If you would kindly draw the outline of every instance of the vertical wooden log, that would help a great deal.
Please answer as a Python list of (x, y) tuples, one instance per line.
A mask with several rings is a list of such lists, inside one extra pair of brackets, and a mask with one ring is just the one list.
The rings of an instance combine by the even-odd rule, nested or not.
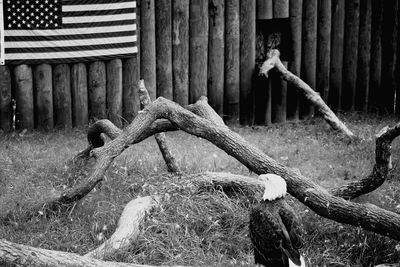
[(171, 38), (172, 24), (172, 11), (171, 9), (172, 5), (171, 0), (156, 0), (155, 5), (156, 33), (156, 66), (157, 88), (157, 96), (162, 96), (168, 99), (173, 99), (172, 67), (172, 42)]
[(325, 102), (328, 103), (329, 90), (330, 68), (330, 61), (331, 39), (331, 1), (319, 0), (318, 3), (318, 15), (317, 38), (317, 61), (316, 88)]
[[(315, 90), (316, 84), (316, 73), (317, 37), (317, 0), (303, 0), (303, 17), (302, 32), (303, 36), (302, 53), (301, 75), (303, 80), (312, 88)], [(306, 99), (302, 97), (301, 104), (301, 118), (311, 118), (314, 114), (314, 107)]]
[(173, 14), (172, 45), (173, 79), (173, 97), (174, 101), (183, 106), (187, 105), (189, 101), (189, 1), (185, 0), (173, 0), (173, 6), (172, 10)]
[(235, 124), (239, 123), (240, 83), (240, 69), (239, 65), (240, 61), (240, 37), (239, 30), (240, 32), (239, 9), (240, 7), (239, 0), (226, 0), (225, 5), (225, 71), (224, 105), (224, 112), (226, 116), (226, 120), (228, 124)]
[[(302, 34), (302, 8), (303, 0), (290, 0), (289, 7), (289, 13), (291, 21), (291, 31), (293, 42), (294, 61), (289, 62), (288, 68), (291, 72), (297, 76), (300, 76), (301, 64), (301, 56)], [(300, 96), (297, 91), (292, 85), (288, 85), (287, 98), (287, 118), (290, 120), (299, 120), (299, 108), (300, 104), (299, 100)]]
[(370, 69), (371, 45), (371, 4), (372, 0), (361, 0), (360, 5), (360, 15), (359, 36), (357, 76), (356, 95), (356, 110), (361, 111), (368, 112), (368, 97), (369, 91)]
[(32, 70), (30, 66), (26, 65), (20, 65), (14, 68), (15, 88), (16, 110), (16, 124), (17, 128), (22, 129), (26, 129), (30, 130), (34, 128), (34, 112), (33, 89), (33, 83)]
[(330, 87), (328, 101), (329, 99), (329, 104), (333, 110), (339, 110), (341, 107), (342, 83), (343, 50), (344, 29), (345, 7), (345, 0), (332, 0), (332, 17), (331, 40), (331, 50), (330, 73)]
[(72, 128), (71, 90), (71, 82), (70, 68), (68, 64), (59, 64), (54, 67), (53, 72), (53, 79), (54, 113), (54, 122), (56, 127), (61, 128)]
[(377, 111), (378, 107), (378, 101), (380, 92), (381, 84), (382, 55), (382, 46), (381, 39), (382, 41), (383, 16), (383, 1), (372, 1), (371, 36), (371, 51), (370, 74), (370, 81), (369, 104), (369, 110), (375, 112)]
[(127, 123), (131, 123), (134, 118), (137, 114), (140, 109), (140, 103), (139, 96), (138, 91), (139, 93), (138, 83), (140, 79), (139, 68), (139, 60), (137, 55), (135, 57), (128, 59), (123, 62), (123, 118)]
[(11, 87), (11, 76), (10, 69), (6, 66), (0, 66), (0, 129), (7, 132), (12, 130), (12, 105), (11, 100), (12, 102)]
[[(255, 95), (256, 93), (255, 102), (255, 118), (257, 124), (261, 124), (270, 125), (272, 122), (272, 91), (271, 78), (259, 77), (258, 75), (257, 79), (256, 88)], [(273, 19), (273, 0), (258, 0), (256, 10), (257, 8), (257, 19)], [(259, 60), (260, 55), (262, 60), (266, 60), (265, 55), (265, 40), (266, 36), (263, 36), (261, 31), (257, 30), (256, 49), (256, 60)]]
[(88, 124), (88, 104), (87, 73), (86, 66), (82, 62), (77, 64), (73, 64), (71, 70), (71, 81), (72, 103), (72, 117), (74, 126), (84, 126)]
[[(277, 123), (281, 123), (286, 122), (287, 95), (287, 83), (278, 75), (271, 75), (272, 83), (273, 84), (272, 89), (272, 121)], [(289, 18), (289, 0), (273, 0), (273, 18)], [(288, 64), (287, 62), (282, 62), (287, 69)]]
[(154, 0), (141, 0), (141, 7), (140, 5), (141, 12), (140, 23), (141, 27), (140, 34), (141, 39), (140, 40), (141, 44), (140, 69), (141, 78), (145, 80), (146, 86), (148, 90), (149, 94), (152, 99), (156, 99), (156, 52), (155, 29), (155, 13)]
[[(396, 90), (396, 103), (395, 114), (398, 116), (400, 116), (400, 27), (397, 27), (397, 50), (395, 74)], [(400, 25), (400, 0), (398, 0), (398, 12), (397, 16), (398, 21), (398, 25)]]
[(356, 79), (357, 69), (358, 48), (359, 22), (359, 12), (360, 0), (347, 0), (345, 6), (345, 21), (344, 44), (343, 64), (342, 105), (342, 109), (346, 111), (350, 110), (354, 110), (355, 104)]
[(41, 129), (46, 130), (52, 129), (54, 127), (53, 104), (53, 94), (52, 73), (52, 69), (51, 65), (47, 64), (42, 64), (34, 67), (34, 83), (36, 95), (35, 98), (35, 107), (37, 119), (37, 128)]
[(208, 23), (208, 0), (190, 0), (190, 25), (189, 29), (190, 41), (189, 54), (190, 52), (189, 61), (189, 93), (190, 103), (194, 103), (196, 101), (202, 96), (207, 96), (207, 71), (208, 49), (208, 32), (209, 28)]
[(224, 0), (209, 0), (209, 39), (208, 48), (209, 46), (208, 55), (208, 96), (211, 107), (221, 116), (223, 115), (224, 85), (224, 36), (225, 26), (224, 21), (225, 13), (224, 15), (225, 7)]
[(253, 78), (255, 67), (255, 44), (256, 34), (255, 30), (256, 10), (256, 5), (254, 0), (242, 0), (240, 3), (240, 123), (244, 125), (252, 125), (254, 121), (254, 97), (252, 88), (253, 86)]
[(107, 104), (107, 111), (109, 120), (119, 127), (122, 127), (122, 98), (123, 94), (122, 87), (122, 61), (119, 59), (114, 59), (107, 63), (106, 67), (107, 71), (107, 84), (106, 88)]
[(386, 113), (393, 114), (394, 112), (394, 102), (395, 96), (394, 92), (395, 84), (394, 73), (396, 53), (396, 47), (397, 43), (396, 38), (398, 25), (397, 25), (396, 21), (398, 5), (398, 0), (383, 0), (384, 6), (384, 11), (382, 35), (382, 66), (381, 75), (382, 79), (380, 92), (379, 105), (379, 109), (381, 113), (386, 114)]
[(90, 64), (89, 69), (88, 76), (88, 81), (89, 89), (88, 87), (89, 104), (89, 108), (90, 118), (93, 120), (104, 119), (107, 117), (106, 114), (106, 68), (104, 62), (97, 61)]

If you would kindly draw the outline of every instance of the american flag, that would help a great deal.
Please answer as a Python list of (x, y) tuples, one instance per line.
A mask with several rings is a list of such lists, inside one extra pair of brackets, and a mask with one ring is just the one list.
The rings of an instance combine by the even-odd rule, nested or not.
[(136, 1), (130, 0), (0, 0), (1, 17), (0, 22), (0, 53), (2, 64), (24, 64), (80, 62), (105, 59), (131, 57), (137, 52), (136, 17)]

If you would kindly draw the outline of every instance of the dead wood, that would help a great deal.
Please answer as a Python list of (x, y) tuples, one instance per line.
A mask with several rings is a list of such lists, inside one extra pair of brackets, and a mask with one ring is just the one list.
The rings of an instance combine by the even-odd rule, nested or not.
[(379, 187), (384, 183), (389, 172), (391, 168), (391, 143), (396, 137), (400, 135), (400, 124), (398, 124), (393, 127), (385, 127), (375, 136), (376, 140), (375, 155), (375, 163), (372, 172), (366, 177), (357, 181), (352, 182), (348, 184), (342, 186), (331, 191), (332, 194), (347, 199), (353, 199), (362, 195), (373, 191)]
[(270, 70), (275, 69), (282, 77), (282, 78), (299, 90), (313, 105), (315, 105), (324, 118), (332, 128), (342, 133), (351, 140), (356, 138), (356, 137), (335, 114), (326, 104), (317, 92), (314, 91), (311, 87), (298, 77), (288, 70), (283, 64), (279, 58), (280, 54), (278, 50), (271, 50), (268, 54), (268, 58), (262, 65), (260, 69), (260, 74), (268, 77)]
[[(189, 133), (208, 140), (238, 160), (252, 171), (258, 174), (267, 173), (274, 173), (280, 175), (288, 182), (288, 192), (322, 216), (336, 221), (362, 227), (371, 231), (400, 240), (400, 215), (377, 207), (349, 202), (340, 197), (340, 192), (335, 196), (314, 182), (277, 162), (265, 154), (256, 147), (248, 143), (240, 136), (221, 123), (214, 123), (216, 114), (210, 119), (200, 117), (173, 102), (160, 97), (144, 109), (135, 119), (117, 138), (101, 147), (94, 149), (91, 154), (97, 159), (93, 173), (79, 184), (62, 192), (40, 205), (33, 208), (31, 214), (35, 214), (44, 207), (55, 208), (78, 200), (91, 191), (94, 186), (103, 179), (103, 175), (114, 158), (132, 144), (144, 139), (158, 131), (181, 129)], [(199, 101), (204, 107), (208, 107), (210, 115), (214, 112), (203, 99)], [(164, 121), (157, 123), (161, 119), (168, 119), (171, 123)], [(395, 134), (389, 133), (394, 138)]]
[[(170, 150), (168, 146), (166, 138), (165, 133), (161, 132), (163, 133), (158, 133), (154, 135), (157, 143), (167, 167), (169, 172), (177, 173), (180, 172), (177, 162), (174, 156)], [(139, 90), (140, 102), (143, 108), (147, 106), (151, 103), (151, 99), (149, 94), (146, 88), (143, 80), (139, 80)]]
[(4, 240), (0, 240), (0, 266), (15, 267), (47, 267), (51, 266), (64, 267), (154, 267), (156, 266), (128, 263), (115, 262), (107, 261), (103, 261), (89, 257), (67, 252), (58, 251), (43, 249), (14, 243)]
[(154, 207), (159, 205), (160, 198), (155, 196), (148, 196), (146, 197), (140, 197), (129, 202), (125, 207), (123, 211), (119, 220), (117, 228), (114, 233), (110, 238), (97, 248), (89, 252), (85, 256), (93, 258), (102, 260), (111, 256), (117, 252), (128, 248), (136, 241), (138, 236), (140, 232), (140, 225), (144, 220), (146, 216)]

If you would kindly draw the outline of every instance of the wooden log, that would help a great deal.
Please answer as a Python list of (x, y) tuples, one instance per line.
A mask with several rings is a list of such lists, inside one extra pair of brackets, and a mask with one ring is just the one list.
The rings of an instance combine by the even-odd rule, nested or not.
[(239, 65), (240, 61), (240, 37), (239, 30), (240, 32), (239, 9), (240, 7), (239, 0), (226, 0), (225, 3), (225, 61), (224, 102), (224, 113), (228, 124), (235, 124), (239, 123), (240, 93), (240, 69)]
[(269, 75), (270, 70), (275, 69), (282, 77), (284, 79), (295, 86), (304, 96), (311, 104), (315, 106), (332, 128), (342, 133), (351, 140), (358, 138), (337, 118), (337, 117), (321, 98), (319, 94), (314, 91), (311, 87), (298, 77), (294, 75), (289, 71), (286, 68), (282, 63), (279, 58), (280, 54), (278, 50), (271, 50), (268, 55), (268, 59), (265, 61), (260, 69), (260, 74), (267, 76)]
[[(272, 121), (276, 123), (282, 123), (286, 122), (287, 97), (287, 85), (286, 81), (282, 80), (279, 75), (271, 75), (272, 83)], [(273, 0), (273, 18), (289, 18), (289, 0)], [(289, 63), (286, 62), (282, 62), (286, 68)]]
[[(289, 5), (289, 13), (291, 21), (290, 23), (291, 27), (291, 31), (293, 42), (293, 46), (294, 60), (289, 62), (288, 68), (295, 76), (300, 76), (301, 64), (301, 57), (302, 35), (302, 8), (303, 0), (290, 0)], [(287, 97), (287, 116), (288, 120), (298, 120), (299, 118), (300, 96), (294, 88), (292, 88), (288, 84)]]
[(32, 70), (30, 66), (26, 65), (20, 65), (14, 68), (14, 79), (16, 106), (16, 127), (19, 129), (26, 129), (30, 130), (34, 128), (34, 111), (33, 88), (33, 79)]
[[(272, 87), (270, 78), (256, 76), (255, 93), (255, 120), (257, 124), (266, 125), (270, 125), (272, 122)], [(273, 0), (258, 0), (256, 10), (257, 8), (257, 19), (273, 19)], [(265, 46), (265, 38), (268, 36), (264, 36), (262, 32), (263, 29), (257, 29), (256, 44), (256, 56), (257, 66), (261, 60), (261, 62), (265, 60), (266, 47)], [(256, 71), (258, 72), (258, 68)]]
[(346, 111), (353, 111), (355, 108), (355, 99), (357, 67), (358, 52), (359, 20), (359, 12), (360, 0), (347, 0), (345, 6), (345, 20), (344, 43), (343, 64), (342, 105), (342, 109)]
[(330, 73), (330, 77), (329, 104), (333, 110), (340, 110), (341, 106), (342, 90), (342, 81), (343, 51), (344, 29), (345, 7), (345, 0), (332, 0), (332, 19), (331, 42), (331, 50)]
[(317, 64), (316, 85), (316, 89), (320, 94), (323, 100), (328, 103), (329, 90), (330, 70), (330, 61), (331, 39), (331, 1), (319, 0), (318, 3), (318, 10), (317, 43)]
[(141, 0), (140, 9), (141, 14), (140, 15), (141, 24), (140, 31), (140, 47), (141, 51), (140, 60), (140, 72), (141, 78), (145, 80), (150, 95), (152, 99), (156, 99), (156, 57), (155, 16), (155, 11), (154, 0)]
[(254, 121), (254, 104), (253, 81), (255, 66), (255, 44), (256, 34), (255, 30), (256, 10), (256, 5), (254, 0), (242, 0), (240, 3), (240, 123), (243, 125), (252, 125)]
[(137, 114), (140, 109), (140, 105), (138, 93), (138, 83), (140, 79), (140, 69), (138, 56), (137, 55), (132, 58), (124, 60), (123, 63), (123, 76), (122, 74), (123, 80), (123, 118), (127, 123), (131, 123), (131, 122)]
[[(288, 192), (305, 204), (320, 215), (340, 222), (362, 227), (368, 230), (400, 240), (400, 215), (380, 208), (347, 201), (340, 197), (331, 195), (327, 190), (321, 187), (311, 180), (284, 166), (266, 155), (255, 146), (248, 143), (236, 133), (230, 131), (228, 127), (218, 125), (196, 115), (169, 100), (163, 98), (159, 98), (146, 108), (146, 112), (140, 112), (131, 125), (125, 129), (124, 133), (102, 147), (93, 150), (92, 154), (97, 160), (93, 174), (74, 188), (65, 191), (51, 199), (49, 205), (56, 200), (58, 204), (74, 202), (87, 191), (86, 186), (94, 186), (100, 181), (115, 157), (120, 154), (143, 134), (155, 120), (163, 118), (170, 120), (172, 124), (189, 133), (207, 139), (228, 153), (257, 174), (272, 173), (279, 175), (287, 181)], [(80, 193), (74, 199), (70, 199), (72, 193)]]
[(53, 94), (52, 73), (52, 69), (51, 65), (47, 64), (42, 64), (34, 67), (34, 83), (36, 95), (35, 96), (35, 107), (37, 119), (37, 128), (44, 130), (48, 130), (54, 128), (53, 103)]
[[(302, 48), (301, 76), (304, 81), (312, 88), (315, 90), (316, 84), (316, 68), (317, 46), (317, 8), (318, 0), (303, 0), (303, 12), (302, 37), (303, 41)], [(301, 118), (311, 118), (314, 114), (314, 107), (306, 100), (303, 97), (301, 100), (301, 105), (300, 114)]]
[(204, 0), (190, 0), (189, 15), (190, 20), (189, 31), (190, 40), (189, 47), (189, 102), (193, 103), (198, 100), (202, 96), (207, 96), (207, 73), (208, 51), (208, 33), (209, 29), (208, 14), (208, 1)]
[(371, 47), (371, 22), (372, 0), (361, 0), (360, 5), (360, 14), (359, 37), (358, 55), (357, 72), (356, 97), (356, 101), (355, 106), (356, 110), (361, 111), (368, 112), (368, 99), (369, 91), (370, 71)]
[(12, 109), (12, 101), (11, 78), (11, 73), (9, 67), (5, 66), (0, 66), (0, 129), (7, 132), (12, 130), (12, 116), (13, 118)]
[(221, 117), (223, 113), (224, 89), (224, 50), (225, 42), (224, 44), (225, 21), (224, 19), (225, 15), (225, 0), (209, 0), (209, 21), (208, 66), (207, 93), (210, 104)]
[(72, 64), (71, 71), (71, 81), (72, 103), (72, 117), (74, 126), (84, 126), (88, 125), (88, 94), (87, 83), (88, 85), (86, 65), (82, 63)]
[(375, 113), (378, 109), (378, 101), (380, 92), (381, 84), (382, 55), (382, 42), (383, 14), (383, 1), (372, 1), (371, 28), (371, 49), (370, 76), (370, 90), (368, 98), (369, 98), (369, 110)]
[(109, 120), (119, 127), (123, 126), (122, 125), (122, 99), (123, 95), (122, 86), (122, 63), (121, 59), (114, 59), (106, 64), (107, 74), (106, 97), (107, 95), (107, 111)]
[(89, 105), (90, 119), (93, 120), (103, 119), (107, 117), (106, 112), (106, 67), (104, 62), (97, 61), (90, 64), (89, 66), (88, 79), (88, 83), (89, 87), (88, 89), (89, 101)]
[(396, 54), (397, 38), (397, 26), (398, 0), (387, 0), (383, 2), (384, 8), (382, 36), (382, 52), (381, 87), (379, 93), (379, 109), (380, 113), (385, 114), (394, 114), (395, 94), (395, 81), (394, 74)]
[(50, 266), (67, 267), (156, 267), (154, 266), (119, 262), (103, 261), (80, 255), (74, 253), (50, 250), (13, 243), (2, 239), (0, 242), (0, 262), (1, 266), (14, 267), (46, 267)]
[[(396, 91), (396, 96), (400, 96), (400, 27), (397, 27), (398, 32), (397, 33), (397, 45), (396, 64), (395, 73)], [(396, 105), (395, 112), (396, 116), (399, 116), (400, 114), (400, 97), (396, 97)], [(400, 14), (398, 14), (398, 22), (400, 25)], [(400, 5), (399, 7), (399, 13), (400, 11)], [(398, 4), (399, 6), (400, 4), (400, 3)]]
[(189, 102), (189, 1), (185, 0), (173, 0), (173, 6), (172, 10), (173, 14), (172, 43), (172, 53), (173, 75), (173, 97), (174, 101), (183, 106), (186, 106)]
[(157, 93), (157, 97), (162, 96), (168, 99), (173, 99), (172, 67), (172, 41), (171, 37), (172, 25), (172, 5), (171, 0), (156, 0), (155, 3), (156, 45), (156, 61)]
[(158, 197), (147, 196), (145, 197), (140, 197), (130, 201), (125, 207), (119, 219), (116, 230), (108, 240), (95, 249), (85, 254), (85, 256), (96, 259), (102, 260), (111, 256), (120, 251), (126, 250), (128, 248), (136, 241), (139, 235), (141, 225), (145, 219), (147, 214), (156, 206), (158, 206), (161, 199)]
[(59, 64), (54, 67), (53, 72), (53, 85), (54, 107), (54, 122), (56, 127), (61, 128), (72, 128), (71, 89), (71, 81), (70, 68), (68, 64)]

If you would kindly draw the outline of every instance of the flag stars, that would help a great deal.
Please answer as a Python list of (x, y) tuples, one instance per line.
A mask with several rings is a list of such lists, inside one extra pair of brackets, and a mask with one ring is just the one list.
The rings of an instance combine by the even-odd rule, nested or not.
[(61, 14), (62, 10), (61, 5), (62, 1), (56, 0), (3, 0), (4, 5), (4, 19), (5, 17), (4, 25), (11, 29), (15, 28), (16, 29), (26, 28), (33, 29), (37, 28), (44, 29), (59, 27), (62, 25), (62, 20)]

